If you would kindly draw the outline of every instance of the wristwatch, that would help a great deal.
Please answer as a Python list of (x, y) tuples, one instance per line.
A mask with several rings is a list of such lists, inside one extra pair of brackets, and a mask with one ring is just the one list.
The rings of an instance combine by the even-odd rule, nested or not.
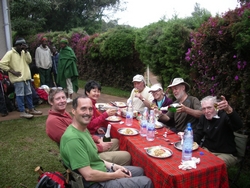
[(145, 100), (145, 98), (143, 98), (140, 100), (144, 102)]
[(115, 172), (114, 167), (114, 163), (112, 163), (111, 168), (112, 171)]

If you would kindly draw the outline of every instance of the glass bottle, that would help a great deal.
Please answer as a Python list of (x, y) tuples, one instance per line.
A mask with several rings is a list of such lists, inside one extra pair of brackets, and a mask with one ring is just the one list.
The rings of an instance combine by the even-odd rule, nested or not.
[(103, 138), (103, 142), (111, 142), (111, 138), (110, 134), (111, 126), (112, 125), (108, 124), (107, 130)]

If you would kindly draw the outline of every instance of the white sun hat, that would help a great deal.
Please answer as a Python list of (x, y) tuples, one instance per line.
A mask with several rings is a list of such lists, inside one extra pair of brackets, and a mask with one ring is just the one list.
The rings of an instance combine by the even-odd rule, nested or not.
[(169, 85), (168, 88), (170, 88), (177, 85), (182, 84), (186, 85), (185, 86), (185, 90), (186, 92), (190, 89), (190, 85), (187, 83), (181, 78), (174, 78), (173, 82), (171, 82), (173, 83)]

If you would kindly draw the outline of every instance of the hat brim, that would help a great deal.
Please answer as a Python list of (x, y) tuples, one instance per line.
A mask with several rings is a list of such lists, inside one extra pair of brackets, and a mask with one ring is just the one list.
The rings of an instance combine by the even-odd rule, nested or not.
[(181, 84), (185, 85), (185, 91), (188, 92), (190, 88), (190, 85), (189, 84), (185, 82), (180, 82), (182, 83), (172, 84), (167, 87), (170, 88), (174, 86), (180, 85)]
[(143, 80), (134, 80), (131, 82), (141, 82), (145, 80)]

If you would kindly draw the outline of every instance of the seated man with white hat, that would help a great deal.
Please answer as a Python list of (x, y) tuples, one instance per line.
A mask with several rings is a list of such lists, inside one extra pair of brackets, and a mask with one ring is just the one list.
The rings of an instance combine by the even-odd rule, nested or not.
[(172, 130), (175, 132), (184, 131), (186, 127), (188, 122), (191, 123), (193, 129), (195, 130), (197, 125), (199, 121), (199, 118), (202, 114), (200, 101), (196, 97), (190, 96), (187, 93), (190, 87), (191, 86), (187, 83), (181, 78), (175, 78), (172, 83), (167, 87), (171, 89), (176, 100), (174, 103), (179, 103), (180, 105), (176, 112), (171, 112), (169, 111), (165, 114), (162, 113), (159, 117), (162, 122), (168, 125), (167, 121), (174, 119), (175, 126)]
[(148, 107), (149, 109), (151, 108), (151, 104), (154, 98), (150, 92), (149, 94), (149, 88), (146, 84), (144, 77), (141, 75), (138, 74), (133, 77), (133, 81), (134, 88), (131, 92), (131, 94), (128, 100), (126, 101), (129, 102), (130, 100), (132, 101), (133, 109), (138, 112), (143, 111), (144, 107)]

